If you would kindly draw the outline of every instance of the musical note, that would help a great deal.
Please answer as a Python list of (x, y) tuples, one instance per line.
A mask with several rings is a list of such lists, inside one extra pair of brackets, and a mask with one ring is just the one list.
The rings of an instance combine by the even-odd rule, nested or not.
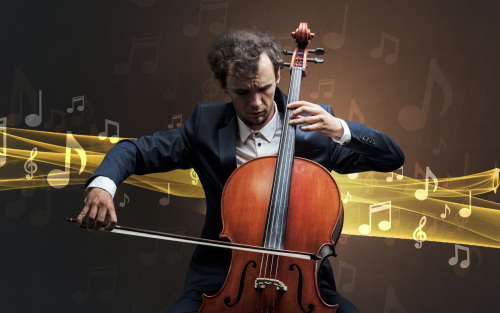
[[(31, 109), (30, 113), (33, 114), (37, 111), (37, 103), (41, 104), (40, 100), (38, 99), (36, 91), (31, 84), (24, 75), (20, 66), (16, 66), (15, 70), (12, 95), (11, 96), (10, 113), (7, 117), (9, 126), (16, 126), (20, 124), (22, 119), (22, 96), (23, 90), (27, 96), (30, 102)], [(16, 109), (18, 102), (19, 104), (19, 114), (15, 113)], [(41, 109), (39, 113), (41, 116)], [(31, 118), (30, 121), (31, 124)]]
[(392, 64), (396, 62), (398, 57), (399, 42), (399, 38), (395, 37), (384, 32), (382, 32), (381, 41), (380, 47), (376, 48), (374, 48), (371, 52), (371, 53), (372, 58), (378, 58), (382, 56), (384, 49), (385, 39), (387, 39), (394, 42), (395, 44), (395, 52), (392, 54), (388, 54), (385, 58), (385, 62), (388, 64)]
[(446, 145), (442, 137), (440, 137), (439, 147), (435, 149), (433, 149), (433, 153), (434, 155), (438, 155), (440, 153), (441, 145), (443, 145), (444, 146), (443, 151), (446, 149)]
[(30, 158), (25, 162), (24, 167), (25, 170), (28, 174), (26, 176), (27, 179), (30, 180), (33, 178), (33, 174), (37, 171), (38, 168), (36, 163), (33, 162), (33, 159), (36, 157), (37, 153), (37, 149), (35, 146), (30, 153)]
[(119, 205), (121, 207), (125, 207), (126, 203), (126, 201), (127, 199), (129, 204), (130, 202), (130, 200), (127, 194), (125, 192), (124, 194), (124, 198), (123, 202), (120, 202)]
[(41, 124), (42, 116), (42, 92), (43, 91), (39, 90), (39, 112), (38, 114), (34, 113), (30, 114), (25, 118), (25, 122), (28, 126), (33, 127), (39, 126)]
[(68, 114), (69, 113), (73, 113), (74, 111), (74, 106), (76, 102), (80, 101), (83, 103), (79, 106), (77, 106), (77, 110), (81, 112), (82, 111), (84, 110), (84, 106), (85, 102), (84, 100), (84, 96), (80, 96), (76, 97), (73, 97), (72, 99), (72, 103), (71, 107), (67, 109)]
[(195, 169), (191, 169), (190, 175), (193, 180), (192, 179), (192, 184), (195, 185), (197, 185), (199, 181), (199, 178), (197, 174), (194, 170)]
[(214, 35), (219, 35), (225, 30), (227, 17), (228, 5), (228, 0), (200, 0), (200, 6), (197, 24), (196, 25), (192, 24), (188, 24), (183, 27), (183, 32), (185, 36), (192, 37), (198, 35), (200, 27), (201, 18), (204, 11), (207, 11), (219, 9), (224, 9), (224, 23), (214, 22), (209, 25), (209, 31)]
[(341, 244), (346, 244), (347, 240), (347, 238), (348, 238), (352, 235), (342, 234), (339, 238), (338, 243)]
[(331, 98), (333, 94), (333, 91), (334, 79), (329, 79), (325, 80), (320, 80), (318, 86), (318, 90), (317, 92), (313, 92), (309, 95), (312, 99), (316, 99), (319, 97), (319, 93), (321, 86), (329, 86), (329, 91), (324, 92), (324, 97), (327, 98)]
[(111, 136), (110, 139), (110, 143), (117, 143), (119, 140), (119, 123), (106, 119), (105, 120), (105, 131), (100, 133), (97, 137), (101, 140), (103, 140), (107, 139), (108, 135), (108, 125), (112, 125), (116, 127), (117, 131), (116, 130), (116, 135)]
[(461, 217), (468, 218), (471, 214), (471, 191), (469, 191), (469, 208), (464, 208), (460, 209), (459, 213)]
[(443, 184), (443, 188), (447, 188), (448, 186), (449, 185), (450, 185), (454, 182), (450, 179), (452, 178), (449, 174), (448, 172), (447, 175), (446, 183)]
[(388, 287), (388, 289), (385, 304), (383, 313), (392, 313), (390, 312), (397, 313), (407, 313), (406, 309), (404, 308), (399, 300), (396, 296), (394, 291), (394, 287)]
[(378, 212), (388, 210), (389, 212), (389, 220), (384, 220), (379, 223), (378, 226), (382, 231), (386, 231), (390, 229), (391, 227), (392, 214), (391, 211), (391, 201), (386, 201), (388, 202), (384, 202), (376, 204), (370, 205), (369, 210), (369, 224), (364, 224), (359, 227), (359, 232), (363, 234), (367, 234), (371, 232), (372, 224), (372, 214)]
[(6, 164), (7, 156), (7, 117), (2, 117), (4, 118), (0, 118), (0, 132), (2, 133), (3, 141), (2, 147), (2, 151), (0, 151), (0, 167), (4, 166)]
[(416, 242), (415, 246), (418, 250), (419, 249), (422, 247), (422, 243), (426, 240), (426, 233), (423, 231), (422, 230), (423, 226), (425, 226), (426, 222), (427, 221), (426, 216), (422, 216), (419, 223), (419, 227), (417, 227), (413, 233), (413, 237)]
[(347, 193), (346, 199), (341, 200), (344, 202), (342, 203), (347, 203), (351, 198), (352, 200), (352, 197), (350, 193), (349, 192), (348, 190)]
[(173, 115), (172, 118), (172, 123), (167, 126), (170, 129), (174, 128), (173, 127), (174, 121), (178, 119), (179, 120), (181, 121), (177, 123), (176, 122), (176, 127), (180, 127), (182, 124), (182, 114), (176, 114), (178, 115)]
[[(172, 264), (178, 264), (182, 261), (183, 253), (184, 243), (174, 242), (168, 242), (168, 245), (170, 249), (167, 251), (166, 258), (167, 262), (168, 262)], [(167, 229), (167, 232), (170, 233), (180, 235), (186, 235), (186, 228), (184, 227), (177, 227), (173, 228)]]
[(424, 127), (427, 120), (431, 97), (434, 82), (436, 82), (442, 87), (444, 94), (444, 105), (439, 116), (443, 115), (447, 110), (451, 103), (452, 97), (452, 90), (449, 82), (437, 64), (437, 59), (432, 58), (430, 63), (422, 109), (412, 105), (403, 107), (399, 113), (398, 118), (401, 125), (407, 130), (414, 131), (418, 130)]
[(79, 176), (83, 171), (87, 162), (87, 157), (85, 151), (81, 145), (75, 139), (70, 131), (68, 130), (66, 138), (65, 166), (64, 171), (57, 169), (50, 171), (47, 177), (48, 183), (53, 187), (57, 189), (61, 189), (68, 185), (70, 176), (71, 150), (74, 149), (78, 154), (80, 158), (81, 162), (81, 166), (79, 172)]
[[(182, 259), (184, 243), (169, 242), (167, 244), (170, 249), (166, 252), (166, 260), (172, 264), (176, 264), (180, 263)], [(150, 266), (156, 263), (158, 252), (158, 244), (159, 240), (156, 238), (154, 253), (146, 252), (141, 254), (140, 258), (140, 262), (145, 265)], [(159, 232), (164, 232), (173, 234), (184, 235), (186, 234), (186, 227), (175, 227), (173, 228), (166, 228), (158, 229)], [(175, 250), (171, 248), (176, 247)], [(180, 244), (180, 250), (178, 248)]]
[(435, 192), (438, 186), (438, 182), (437, 178), (432, 172), (429, 167), (426, 167), (426, 175), (425, 180), (426, 178), (425, 185), (425, 189), (417, 189), (415, 193), (415, 198), (421, 201), (427, 199), (428, 195), (428, 183), (429, 185), (428, 179), (429, 177), (433, 179), (434, 185), (434, 191), (432, 192)]
[[(81, 96), (83, 100), (82, 104), (82, 108), (80, 116), (74, 116), (71, 118), (71, 122), (74, 126), (78, 126), (82, 125), (86, 111), (90, 110), (90, 113), (88, 119), (92, 118), (93, 112), (93, 107), (85, 95)], [(78, 105), (77, 110), (79, 110), (80, 106), (79, 107)], [(75, 97), (78, 98), (80, 97)], [(87, 109), (84, 108), (89, 108)]]
[(156, 37), (136, 38), (132, 40), (130, 56), (128, 64), (122, 62), (115, 65), (115, 72), (120, 75), (126, 75), (130, 73), (132, 64), (133, 56), (135, 50), (140, 49), (152, 47), (156, 47), (156, 56), (154, 62), (150, 61), (144, 61), (141, 65), (141, 69), (144, 73), (149, 74), (154, 73), (157, 69), (158, 62), (160, 51), (159, 53), (160, 48), (161, 36)]
[(337, 277), (337, 280), (340, 284), (341, 280), (342, 268), (349, 270), (352, 274), (351, 277), (352, 277), (350, 282), (344, 283), (342, 286), (342, 290), (347, 293), (352, 292), (355, 286), (356, 271), (356, 267), (353, 266), (345, 262), (341, 261), (339, 261), (339, 269)]
[(339, 34), (334, 32), (330, 32), (326, 34), (323, 38), (323, 42), (326, 47), (332, 49), (337, 49), (343, 46), (344, 42), (346, 29), (346, 25), (348, 10), (348, 3), (346, 3), (343, 23), (342, 34)]
[(45, 225), (49, 222), (51, 213), (51, 189), (47, 190), (46, 198), (46, 202), (45, 209), (38, 209), (33, 212), (30, 217), (30, 222), (33, 226), (38, 227), (44, 226)]
[(51, 117), (50, 121), (46, 121), (44, 124), (44, 128), (47, 129), (49, 129), (53, 127), (54, 121), (54, 113), (60, 115), (62, 119), (62, 123), (56, 126), (55, 128), (56, 132), (60, 132), (64, 131), (65, 125), (65, 113), (62, 111), (51, 108)]
[(351, 99), (351, 103), (349, 111), (348, 118), (349, 121), (353, 121), (353, 116), (355, 115), (358, 117), (359, 123), (364, 124), (364, 116), (363, 114), (357, 105), (355, 101), (355, 99)]
[[(497, 165), (495, 160), (495, 171), (493, 175), (494, 176), (492, 182), (493, 186), (492, 189), (493, 193), (492, 193), (488, 196), (488, 200), (494, 202), (498, 201), (499, 197), (500, 197), (500, 193), (497, 193), (497, 190), (500, 184), (500, 178), (499, 173), (500, 175), (500, 169), (497, 168)], [(1, 163), (0, 161), (0, 165), (1, 167)]]
[[(370, 171), (368, 175), (366, 177), (364, 181), (364, 184), (367, 186), (377, 186), (378, 184), (378, 182), (374, 175), (372, 171)], [(365, 188), (365, 190), (366, 194), (370, 195), (373, 194), (373, 188)]]
[(167, 206), (169, 204), (170, 200), (170, 183), (168, 183), (167, 186), (167, 197), (162, 197), (159, 201), (160, 205), (165, 206)]
[(203, 83), (202, 88), (202, 92), (205, 97), (204, 99), (203, 97), (203, 102), (209, 102), (211, 101), (218, 95), (219, 91), (219, 87), (215, 82), (213, 78), (209, 78)]
[[(462, 231), (465, 229), (465, 225), (469, 222), (469, 218), (468, 217), (464, 217), (460, 215), (460, 211), (455, 214), (455, 221), (457, 222), (456, 229), (456, 230), (461, 231)], [(468, 200), (466, 197), (462, 202), (462, 204), (465, 204)], [(459, 226), (460, 225), (462, 226)]]
[(98, 293), (98, 299), (103, 302), (111, 302), (114, 298), (116, 284), (117, 270), (117, 266), (102, 266), (100, 267), (93, 267), (89, 268), (88, 279), (87, 281), (86, 292), (78, 291), (74, 292), (71, 297), (74, 302), (78, 304), (84, 304), (88, 299), (90, 286), (92, 279), (100, 277), (113, 277), (113, 285), (112, 290), (106, 289), (101, 289)]
[(441, 217), (441, 218), (445, 219), (447, 215), (446, 212), (448, 212), (448, 215), (451, 214), (451, 209), (447, 206), (449, 205), (445, 204), (445, 212), (440, 215)]
[[(403, 178), (403, 166), (402, 166), (397, 170), (401, 169), (402, 171), (402, 173), (397, 175), (397, 180), (402, 180)], [(392, 182), (393, 180), (394, 172), (391, 172), (391, 177), (387, 177), (386, 179), (388, 182)]]
[(177, 89), (178, 77), (178, 73), (176, 73), (176, 75), (174, 89), (173, 91), (169, 90), (165, 91), (162, 96), (164, 100), (170, 101), (174, 99), (175, 99)]
[(26, 196), (23, 196), (23, 193), (21, 193), (20, 200), (15, 200), (10, 202), (5, 206), (4, 213), (8, 218), (17, 218), (21, 216), (24, 212), (26, 207)]
[(465, 268), (469, 267), (470, 263), (470, 258), (469, 247), (466, 247), (461, 245), (455, 244), (455, 256), (449, 259), (449, 264), (452, 266), (456, 265), (458, 262), (458, 250), (462, 250), (466, 252), (467, 258), (460, 263), (460, 267), (463, 268)]
[(358, 177), (358, 173), (350, 173), (352, 174), (348, 174), (348, 178), (351, 179), (356, 179)]

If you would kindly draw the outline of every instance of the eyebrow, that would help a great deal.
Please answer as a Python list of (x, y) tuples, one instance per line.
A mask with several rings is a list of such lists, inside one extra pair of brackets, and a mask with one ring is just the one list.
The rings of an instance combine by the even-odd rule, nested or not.
[[(238, 88), (233, 88), (234, 91), (244, 91), (249, 90), (248, 88), (240, 87), (236, 87)], [(271, 85), (272, 87), (272, 83), (270, 84), (268, 84), (261, 87), (258, 87), (259, 91), (261, 89), (266, 89), (270, 87)]]

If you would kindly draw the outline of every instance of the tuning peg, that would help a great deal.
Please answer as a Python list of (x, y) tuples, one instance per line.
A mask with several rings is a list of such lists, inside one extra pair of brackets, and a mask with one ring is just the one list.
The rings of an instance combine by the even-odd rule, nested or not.
[(311, 53), (315, 53), (317, 55), (323, 55), (325, 52), (326, 51), (322, 48), (318, 48), (314, 49), (309, 49), (308, 52)]
[(317, 58), (307, 58), (307, 61), (310, 62), (319, 63), (323, 63), (324, 61), (323, 59)]
[(281, 68), (285, 67), (283, 66), (290, 67), (290, 63), (284, 63), (279, 67)]
[(292, 51), (283, 50), (281, 51), (283, 55), (293, 55), (293, 51)]

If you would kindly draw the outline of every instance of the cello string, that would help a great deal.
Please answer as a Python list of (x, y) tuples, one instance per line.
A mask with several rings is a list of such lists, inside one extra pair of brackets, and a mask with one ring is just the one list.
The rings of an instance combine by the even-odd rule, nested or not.
[[(277, 279), (278, 268), (279, 264), (279, 256), (278, 256), (276, 264), (276, 268), (275, 279)], [(275, 304), (276, 294), (277, 292), (275, 292), (273, 300), (273, 313), (274, 311)]]

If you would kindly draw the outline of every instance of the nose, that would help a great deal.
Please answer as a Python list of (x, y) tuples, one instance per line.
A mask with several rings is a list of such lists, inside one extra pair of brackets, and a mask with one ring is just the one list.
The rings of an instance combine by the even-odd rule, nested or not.
[(252, 108), (257, 110), (257, 109), (261, 107), (262, 103), (263, 103), (261, 98), (259, 94), (257, 93), (255, 93), (252, 97), (250, 101), (250, 105)]

